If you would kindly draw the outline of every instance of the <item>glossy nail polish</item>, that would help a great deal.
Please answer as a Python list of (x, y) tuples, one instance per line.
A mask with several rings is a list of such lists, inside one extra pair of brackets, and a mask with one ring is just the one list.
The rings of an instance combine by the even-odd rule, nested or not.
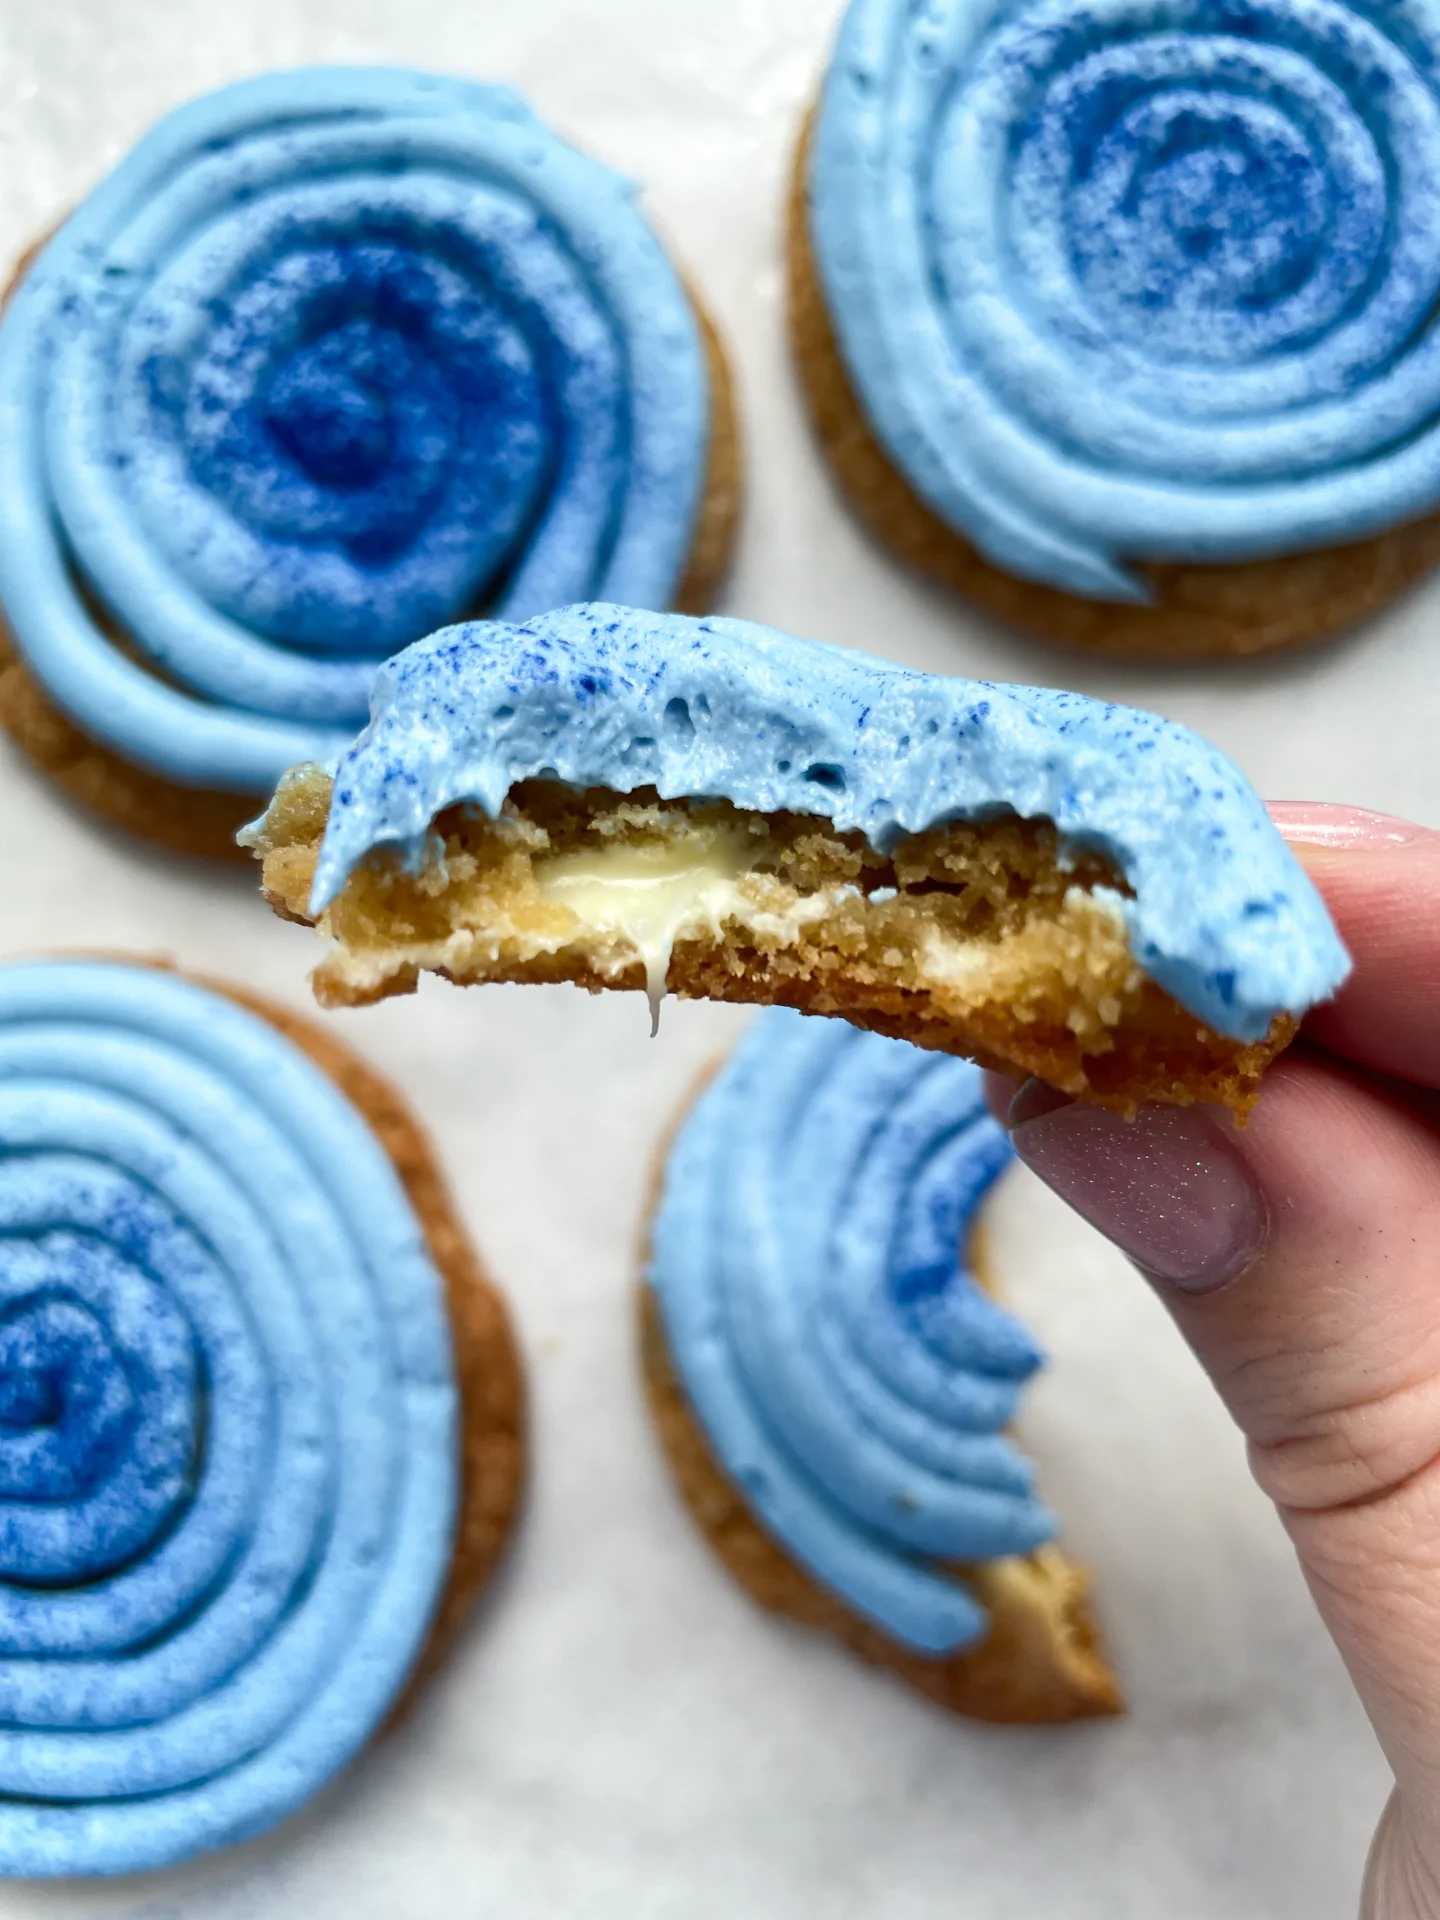
[(1302, 801), (1274, 801), (1266, 804), (1272, 821), (1286, 841), (1348, 851), (1376, 851), (1406, 845), (1430, 831), (1413, 821), (1344, 804)]

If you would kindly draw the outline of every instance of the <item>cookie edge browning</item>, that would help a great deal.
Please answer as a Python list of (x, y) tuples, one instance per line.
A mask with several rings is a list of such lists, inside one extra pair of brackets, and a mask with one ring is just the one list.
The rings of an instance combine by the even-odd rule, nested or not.
[(685, 288), (700, 331), (710, 382), (709, 438), (703, 492), (692, 531), (690, 551), (668, 611), (701, 616), (712, 609), (733, 559), (743, 501), (743, 440), (735, 384), (725, 345), (716, 323), (693, 285), (686, 281)]
[(345, 1044), (302, 1015), (252, 989), (154, 957), (105, 952), (56, 954), (54, 960), (89, 959), (165, 971), (233, 1002), (267, 1023), (305, 1054), (358, 1111), (390, 1161), (423, 1228), (430, 1255), (443, 1280), (459, 1397), (461, 1490), (451, 1564), (426, 1636), (381, 1731), (403, 1717), (424, 1685), (446, 1660), (503, 1554), (519, 1515), (527, 1477), (527, 1395), (520, 1353), (505, 1300), (489, 1277), (459, 1216), (429, 1134), (392, 1083)]
[(688, 1114), (720, 1068), (716, 1061), (700, 1075), (655, 1155), (638, 1252), (637, 1325), (643, 1386), (650, 1415), (678, 1493), (711, 1549), (755, 1602), (806, 1627), (830, 1634), (870, 1664), (888, 1669), (945, 1709), (968, 1718), (999, 1724), (1056, 1724), (1123, 1714), (1125, 1701), (1107, 1660), (1090, 1605), (1090, 1579), (1086, 1570), (1050, 1543), (1027, 1555), (967, 1565), (954, 1573), (988, 1611), (992, 1627), (982, 1642), (933, 1659), (899, 1644), (844, 1604), (797, 1564), (758, 1520), (718, 1461), (683, 1390), (666, 1338), (658, 1297), (648, 1281), (652, 1232), (670, 1153)]
[[(1088, 1103), (1132, 1116), (1147, 1100), (1172, 1105), (1210, 1104), (1228, 1107), (1241, 1125), (1258, 1095), (1264, 1073), (1300, 1030), (1293, 1016), (1277, 1015), (1265, 1039), (1249, 1044), (1214, 1035), (1216, 1057), (1186, 1078), (1161, 1064), (1146, 1065), (1143, 1033), (1127, 1051), (1123, 1027), (1111, 1052), (1075, 1055), (1073, 1047), (1013, 1018), (969, 1016), (964, 1022), (925, 1013), (903, 987), (888, 990), (889, 1006), (876, 1006), (876, 988), (848, 996), (843, 967), (821, 979), (798, 982), (770, 978), (762, 968), (730, 969), (723, 948), (693, 951), (689, 942), (678, 942), (667, 972), (666, 996), (747, 1005), (784, 1005), (813, 1016), (843, 1018), (854, 1026), (926, 1049), (968, 1058), (984, 1068), (1017, 1077), (1034, 1076)], [(571, 984), (592, 993), (645, 990), (644, 969), (638, 961), (616, 973), (597, 971), (585, 957), (546, 956), (527, 963), (491, 969), (479, 977), (432, 969), (457, 987)], [(371, 988), (352, 985), (322, 964), (311, 976), (317, 1002), (325, 1008), (358, 1007), (417, 991), (420, 968), (405, 962)], [(264, 897), (279, 917), (314, 926), (268, 891)], [(1211, 1033), (1196, 1018), (1195, 1033)]]
[(0, 615), (0, 726), (23, 756), (69, 798), (111, 825), (172, 853), (232, 864), (249, 858), (234, 837), (263, 804), (263, 797), (184, 787), (168, 782), (128, 761), (84, 732), (52, 699), (21, 654), (9, 628)]
[(1411, 588), (1440, 560), (1440, 511), (1403, 523), (1365, 541), (1219, 568), (1182, 563), (1133, 563), (1133, 571), (1148, 579), (1155, 597), (1148, 607), (1092, 600), (1017, 577), (991, 564), (922, 500), (882, 446), (849, 379), (825, 298), (809, 234), (808, 165), (817, 106), (811, 104), (796, 142), (786, 213), (787, 323), (793, 357), (813, 429), (850, 505), (873, 534), (901, 559), (960, 594), (1003, 623), (1038, 639), (1117, 658), (1187, 661), (1208, 658), (1237, 658), (1314, 642), (1355, 625)]
[[(175, 783), (132, 762), (79, 726), (54, 700), (25, 657), (6, 620), (0, 612), (0, 727), (37, 769), (76, 802), (125, 832), (180, 855), (233, 864), (250, 858), (234, 837), (264, 805), (266, 794), (243, 795)], [(733, 377), (720, 333), (694, 287), (682, 281), (699, 329), (710, 381), (710, 417), (704, 488), (693, 527), (689, 552), (669, 610), (692, 615), (709, 611), (733, 559), (743, 497), (741, 432)], [(21, 252), (0, 295), (0, 317), (29, 269), (62, 223), (58, 223)]]

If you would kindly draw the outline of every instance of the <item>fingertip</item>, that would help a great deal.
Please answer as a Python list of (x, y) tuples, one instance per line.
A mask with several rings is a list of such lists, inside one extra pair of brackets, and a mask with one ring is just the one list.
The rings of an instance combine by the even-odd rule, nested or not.
[(1431, 1087), (1440, 1086), (1440, 1027), (1435, 1020), (1435, 955), (1440, 949), (1440, 831), (1366, 810), (1313, 803), (1271, 803), (1271, 816), (1318, 889), (1354, 965), (1333, 1000), (1310, 1010), (1304, 1030), (1325, 1049), (1360, 1067)]

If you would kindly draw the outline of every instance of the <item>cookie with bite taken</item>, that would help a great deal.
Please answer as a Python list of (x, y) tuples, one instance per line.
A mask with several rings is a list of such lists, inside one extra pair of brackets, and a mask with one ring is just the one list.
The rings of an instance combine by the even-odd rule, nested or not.
[(263, 888), (281, 915), (316, 925), (328, 943), (314, 980), (323, 1003), (357, 1005), (411, 989), (425, 969), (462, 984), (563, 981), (609, 989), (787, 1005), (1051, 1083), (1079, 1097), (1130, 1112), (1142, 1100), (1217, 1102), (1243, 1112), (1306, 1009), (1334, 993), (1350, 964), (1322, 903), (1240, 772), (1201, 738), (1157, 716), (1063, 692), (933, 676), (749, 624), (588, 605), (515, 626), (481, 622), (440, 632), (381, 668), (370, 727), (335, 764), (295, 769), (245, 838), (263, 862)]
[(1056, 1542), (1057, 1522), (1038, 1497), (1034, 1473), (1008, 1429), (1043, 1355), (1029, 1332), (992, 1298), (983, 1245), (984, 1206), (1013, 1157), (1005, 1134), (986, 1111), (978, 1071), (970, 1064), (847, 1027), (774, 1008), (761, 1014), (685, 1114), (658, 1170), (641, 1276), (643, 1374), (654, 1425), (686, 1506), (721, 1561), (761, 1606), (834, 1636), (956, 1713), (997, 1722), (1057, 1722), (1119, 1712), (1121, 1699), (1090, 1608), (1088, 1575)]

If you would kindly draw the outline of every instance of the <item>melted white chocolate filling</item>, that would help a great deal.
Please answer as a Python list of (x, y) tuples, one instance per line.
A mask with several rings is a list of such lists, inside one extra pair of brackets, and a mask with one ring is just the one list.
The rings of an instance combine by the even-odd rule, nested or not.
[(690, 840), (622, 845), (577, 851), (534, 861), (534, 881), (544, 902), (565, 907), (589, 929), (631, 948), (644, 966), (654, 1034), (675, 941), (707, 932), (718, 941), (724, 922), (735, 921), (782, 943), (797, 939), (802, 928), (826, 916), (854, 887), (829, 888), (793, 901), (782, 913), (767, 909), (743, 885), (754, 850), (753, 837), (743, 833), (716, 834), (703, 849)]

